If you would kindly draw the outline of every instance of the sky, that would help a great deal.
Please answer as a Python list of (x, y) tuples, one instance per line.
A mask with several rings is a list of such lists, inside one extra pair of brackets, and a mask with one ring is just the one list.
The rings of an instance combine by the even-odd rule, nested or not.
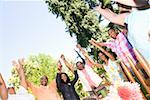
[(43, 0), (26, 0), (28, 1), (22, 0), (0, 0), (0, 71), (3, 76), (5, 81), (7, 82), (11, 74), (11, 69), (12, 67), (11, 62), (13, 59), (17, 59), (23, 57), (27, 58), (30, 55), (36, 55), (39, 53), (43, 53), (51, 55), (54, 59), (58, 59), (61, 53), (66, 54), (64, 55), (73, 59), (75, 58), (75, 53), (73, 49), (74, 49), (76, 44), (76, 40), (74, 36), (72, 39), (68, 33), (66, 33), (66, 26), (65, 24), (60, 18), (56, 19), (56, 16), (50, 13), (49, 14), (48, 7)]

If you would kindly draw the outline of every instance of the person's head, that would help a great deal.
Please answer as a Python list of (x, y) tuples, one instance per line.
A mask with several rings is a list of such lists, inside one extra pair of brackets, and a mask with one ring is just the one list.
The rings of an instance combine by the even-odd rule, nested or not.
[(106, 61), (107, 59), (107, 57), (101, 52), (98, 53), (99, 58), (103, 61)]
[(117, 35), (118, 35), (117, 31), (116, 31), (113, 29), (109, 29), (108, 33), (111, 38), (116, 39)]
[(70, 80), (67, 74), (65, 73), (61, 73), (61, 78), (62, 82), (66, 83), (70, 82)]
[(84, 64), (83, 62), (79, 61), (76, 63), (77, 69), (82, 70), (83, 70), (85, 65)]
[(15, 89), (14, 87), (8, 87), (8, 94), (16, 94)]
[(47, 76), (43, 76), (40, 78), (40, 82), (42, 86), (47, 86), (48, 82), (48, 77)]

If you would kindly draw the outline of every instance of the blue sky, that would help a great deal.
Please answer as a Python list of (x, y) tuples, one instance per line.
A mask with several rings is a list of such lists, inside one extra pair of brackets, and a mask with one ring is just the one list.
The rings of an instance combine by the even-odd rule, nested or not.
[(65, 23), (60, 20), (62, 19), (56, 19), (56, 16), (50, 13), (49, 14), (48, 8), (44, 1), (32, 1), (23, 1), (7, 0), (3, 0), (1, 1), (0, 2), (0, 71), (4, 77), (5, 81), (7, 81), (9, 76), (10, 76), (11, 67), (11, 61), (18, 58), (23, 57), (27, 57), (32, 54), (44, 53), (50, 55), (56, 59), (60, 56), (61, 53), (63, 53), (68, 57), (72, 57), (73, 60), (75, 54), (74, 53), (73, 49), (75, 48), (76, 40), (75, 38), (71, 38), (70, 35), (65, 32)]

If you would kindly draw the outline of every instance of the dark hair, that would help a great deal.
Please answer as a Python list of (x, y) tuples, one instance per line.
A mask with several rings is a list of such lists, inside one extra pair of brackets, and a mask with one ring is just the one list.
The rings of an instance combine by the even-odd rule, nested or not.
[(15, 88), (13, 87), (9, 87), (6, 89), (14, 89), (15, 91)]
[(67, 79), (67, 81), (65, 82), (64, 81), (61, 77), (61, 80), (63, 83), (69, 83), (70, 81), (70, 79), (66, 73), (61, 73), (60, 76), (63, 74), (66, 75)]
[(45, 75), (41, 77), (40, 80), (44, 77), (47, 79), (48, 82), (48, 77)]
[(108, 60), (110, 58), (101, 51), (98, 51), (98, 57), (101, 59), (99, 56), (99, 53), (103, 54), (106, 58)]
[(76, 67), (78, 63), (82, 63), (83, 65), (83, 62), (79, 61), (76, 62)]

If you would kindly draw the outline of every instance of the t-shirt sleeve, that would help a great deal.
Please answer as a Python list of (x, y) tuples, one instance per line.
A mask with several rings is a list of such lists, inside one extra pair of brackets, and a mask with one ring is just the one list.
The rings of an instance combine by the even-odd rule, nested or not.
[(128, 16), (131, 14), (127, 15), (127, 16), (124, 21), (125, 24), (128, 24)]

